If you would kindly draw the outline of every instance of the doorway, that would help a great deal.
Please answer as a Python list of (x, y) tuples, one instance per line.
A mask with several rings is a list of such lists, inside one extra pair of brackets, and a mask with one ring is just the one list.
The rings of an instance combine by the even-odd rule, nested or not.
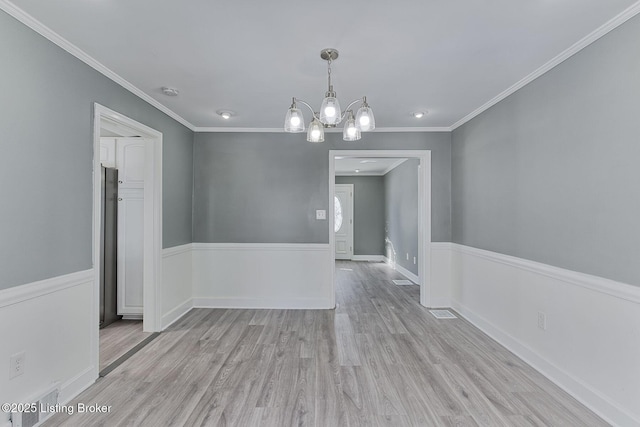
[[(93, 140), (94, 154), (94, 218), (93, 259), (95, 275), (94, 286), (94, 317), (97, 321), (92, 346), (96, 378), (105, 364), (104, 357), (116, 359), (138, 343), (148, 337), (149, 333), (160, 331), (160, 309), (162, 230), (162, 137), (161, 133), (99, 104), (94, 104), (94, 136)], [(104, 151), (108, 149), (105, 143), (101, 144), (101, 137), (123, 138), (123, 147), (130, 148), (141, 147), (136, 154), (128, 158), (137, 160), (139, 164), (134, 173), (127, 176), (123, 173), (118, 177), (119, 185), (123, 185), (126, 195), (118, 190), (118, 203), (122, 204), (124, 199), (135, 193), (140, 200), (126, 203), (133, 207), (137, 201), (141, 213), (138, 224), (131, 224), (141, 232), (138, 236), (140, 241), (136, 244), (139, 256), (142, 260), (136, 268), (136, 273), (141, 279), (142, 292), (137, 294), (138, 314), (133, 315), (125, 313), (132, 308), (121, 304), (120, 310), (130, 319), (123, 323), (108, 325), (102, 335), (99, 329), (101, 306), (101, 272), (104, 261), (102, 236), (104, 219), (103, 213), (102, 162), (112, 157)], [(136, 179), (143, 180), (144, 184), (136, 187)], [(130, 207), (123, 207), (122, 212), (131, 212)], [(108, 344), (102, 339), (109, 336)], [(119, 224), (125, 217), (118, 217)], [(136, 323), (134, 318), (142, 318)], [(101, 346), (106, 351), (103, 355)], [(121, 259), (117, 261), (120, 268)]]
[[(415, 278), (420, 290), (420, 303), (426, 307), (430, 306), (430, 270), (431, 216), (431, 154), (429, 150), (330, 150), (329, 156), (330, 170), (329, 212), (335, 212), (335, 203), (336, 192), (335, 188), (336, 160), (351, 159), (359, 161), (364, 158), (369, 159), (390, 160), (390, 164), (396, 163), (398, 164), (407, 159), (416, 159), (418, 166), (417, 234), (418, 240), (415, 259), (418, 274)], [(334, 232), (335, 224), (334, 215), (329, 215), (329, 221), (330, 235), (329, 240), (331, 253), (336, 253), (337, 238)], [(335, 307), (335, 279), (336, 257), (331, 257), (330, 268), (333, 279), (331, 297)]]
[(353, 235), (354, 226), (353, 222), (354, 214), (353, 204), (354, 192), (354, 188), (353, 184), (335, 184), (334, 189), (334, 221), (335, 249), (335, 259), (345, 260), (349, 260), (353, 259), (354, 252)]

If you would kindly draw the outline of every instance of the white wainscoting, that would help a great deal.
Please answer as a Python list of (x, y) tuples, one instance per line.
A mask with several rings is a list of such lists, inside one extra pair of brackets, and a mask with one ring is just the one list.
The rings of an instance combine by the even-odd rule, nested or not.
[[(606, 279), (483, 250), (452, 244), (452, 307), (479, 328), (516, 354), (612, 424), (623, 426), (640, 426), (640, 288)], [(538, 329), (538, 312), (546, 313), (547, 330)]]
[(430, 306), (434, 308), (443, 307), (451, 307), (451, 279), (452, 275), (451, 252), (451, 243), (445, 242), (431, 242), (431, 261), (430, 265), (431, 269), (430, 294)]
[[(60, 403), (66, 403), (93, 383), (97, 377), (98, 370), (94, 363), (97, 359), (92, 348), (92, 342), (97, 339), (97, 316), (93, 314), (94, 285), (94, 270), (87, 270), (6, 289), (0, 291), (0, 336), (2, 340), (0, 352), (0, 402), (23, 402), (48, 388), (58, 381), (61, 385)], [(8, 362), (11, 355), (23, 351), (25, 355), (25, 374), (9, 380)], [(8, 422), (10, 414), (0, 413), (0, 426)]]
[(165, 249), (163, 251), (163, 262), (162, 293), (161, 297), (162, 305), (161, 311), (162, 315), (161, 322), (161, 330), (165, 329), (184, 315), (193, 307), (192, 296), (193, 298), (192, 275), (193, 268), (192, 261), (192, 243)]
[(194, 307), (246, 308), (301, 309), (322, 309), (331, 308), (332, 294), (331, 273), (328, 268), (330, 260), (329, 244), (271, 244), (193, 243), (193, 285)]

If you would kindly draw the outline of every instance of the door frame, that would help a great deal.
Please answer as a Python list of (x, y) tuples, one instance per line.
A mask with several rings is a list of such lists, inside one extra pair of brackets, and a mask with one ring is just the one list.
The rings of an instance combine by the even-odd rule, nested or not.
[[(355, 188), (354, 184), (336, 184), (334, 179), (334, 198), (335, 196), (335, 186), (338, 185), (349, 187), (350, 194), (348, 204), (350, 210), (351, 222), (349, 225), (348, 236), (348, 241), (351, 247), (350, 256), (349, 260), (353, 260), (355, 250), (354, 233), (355, 218), (354, 211), (354, 192)], [(333, 217), (335, 223), (335, 216), (334, 211), (335, 207), (334, 205), (332, 209), (328, 214)], [(334, 248), (334, 253), (333, 255), (335, 260), (335, 245)], [(335, 229), (332, 226), (331, 230)], [(335, 204), (335, 199), (332, 199), (334, 202)], [(334, 233), (334, 240), (335, 238), (335, 231)]]
[(418, 179), (418, 272), (420, 291), (420, 304), (426, 307), (431, 307), (431, 198), (431, 150), (329, 150), (329, 212), (333, 213), (329, 217), (329, 249), (331, 254), (329, 263), (331, 282), (330, 304), (334, 309), (336, 305), (335, 262), (335, 245), (334, 220), (333, 214), (334, 210), (335, 160), (335, 156), (348, 157), (395, 158), (419, 158)]
[(101, 250), (100, 245), (101, 215), (102, 204), (101, 200), (100, 155), (100, 136), (101, 122), (104, 120), (136, 131), (146, 140), (145, 155), (144, 217), (143, 262), (143, 331), (148, 332), (156, 332), (161, 330), (162, 240), (162, 153), (163, 137), (162, 133), (125, 116), (102, 105), (94, 102), (93, 129), (93, 257), (94, 274), (93, 318), (96, 322), (93, 332), (92, 346), (96, 377), (99, 369), (99, 298)]

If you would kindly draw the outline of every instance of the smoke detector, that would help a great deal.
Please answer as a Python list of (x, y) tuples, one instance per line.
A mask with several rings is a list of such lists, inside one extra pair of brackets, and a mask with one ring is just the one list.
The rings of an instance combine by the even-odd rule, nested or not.
[(178, 96), (179, 92), (178, 89), (167, 87), (162, 87), (161, 89), (164, 95), (165, 94), (167, 96), (174, 96), (172, 97)]

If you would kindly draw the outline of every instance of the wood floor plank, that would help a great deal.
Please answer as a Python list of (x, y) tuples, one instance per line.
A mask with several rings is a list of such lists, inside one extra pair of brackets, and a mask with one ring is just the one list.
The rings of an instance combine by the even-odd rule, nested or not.
[(419, 286), (395, 286), (390, 280), (403, 277), (383, 263), (338, 261), (336, 265), (336, 310), (257, 310), (193, 309), (145, 347), (76, 398), (72, 404), (93, 402), (112, 406), (112, 412), (105, 414), (57, 414), (46, 422), (46, 426), (290, 426), (574, 426), (603, 426), (607, 424), (523, 361), (463, 319), (437, 320), (419, 302)]

